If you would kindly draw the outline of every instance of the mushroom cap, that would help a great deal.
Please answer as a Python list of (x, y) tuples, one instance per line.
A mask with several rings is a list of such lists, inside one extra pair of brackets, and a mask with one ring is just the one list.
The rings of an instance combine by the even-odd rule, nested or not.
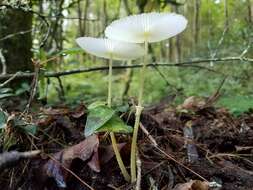
[(87, 52), (93, 55), (104, 58), (109, 59), (111, 58), (115, 60), (131, 60), (136, 59), (144, 55), (145, 53), (144, 49), (139, 45), (137, 44), (123, 42), (104, 38), (83, 37), (81, 37), (76, 39), (77, 44)]
[(143, 43), (144, 41), (151, 42), (156, 42), (164, 40), (174, 36), (178, 34), (183, 31), (186, 27), (187, 21), (185, 17), (181, 15), (173, 13), (142, 13), (144, 14), (134, 15), (122, 18), (113, 22), (106, 28), (105, 33), (106, 37), (117, 40), (130, 42), (135, 43)]

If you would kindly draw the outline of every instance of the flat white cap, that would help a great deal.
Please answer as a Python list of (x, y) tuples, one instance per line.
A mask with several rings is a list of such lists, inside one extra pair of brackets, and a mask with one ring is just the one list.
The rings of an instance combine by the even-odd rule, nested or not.
[(186, 27), (187, 21), (185, 17), (181, 15), (173, 13), (142, 13), (144, 14), (134, 15), (122, 18), (113, 22), (106, 28), (105, 33), (106, 37), (117, 40), (135, 43), (143, 43), (144, 41), (151, 42), (156, 42), (164, 40), (174, 36), (178, 34), (183, 31)]
[(123, 42), (109, 39), (101, 38), (83, 37), (81, 37), (76, 39), (77, 44), (87, 52), (93, 55), (100, 57), (109, 59), (111, 58), (115, 60), (131, 60), (136, 59), (144, 55), (144, 50), (140, 45), (136, 44)]

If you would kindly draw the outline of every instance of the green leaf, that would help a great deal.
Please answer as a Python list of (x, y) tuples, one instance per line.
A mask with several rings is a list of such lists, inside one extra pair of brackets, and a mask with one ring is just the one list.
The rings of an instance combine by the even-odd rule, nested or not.
[(21, 128), (27, 133), (31, 133), (29, 134), (35, 135), (37, 131), (37, 126), (33, 124), (28, 124), (24, 126), (21, 126)]
[(0, 99), (5, 99), (3, 98), (12, 97), (16, 95), (11, 93), (7, 93), (5, 94), (0, 94)]
[(14, 121), (14, 126), (20, 129), (25, 133), (29, 133), (30, 134), (35, 135), (37, 131), (37, 126), (35, 124), (31, 123), (26, 123), (25, 121), (15, 118)]
[(101, 127), (108, 121), (111, 119), (115, 112), (114, 110), (110, 108), (105, 105), (96, 105), (98, 106), (93, 107), (95, 106), (90, 107), (89, 112), (86, 123), (85, 130), (85, 135), (86, 137), (89, 136), (95, 132)]
[(12, 93), (13, 91), (13, 89), (9, 88), (0, 88), (0, 94), (8, 93)]
[(59, 52), (58, 55), (69, 55), (81, 53), (84, 51), (80, 48), (68, 48), (70, 49), (65, 49)]
[(133, 132), (133, 128), (132, 127), (125, 124), (118, 116), (114, 115), (111, 119), (100, 128), (95, 131), (98, 132), (107, 132), (124, 133), (131, 133)]
[(97, 101), (93, 103), (88, 106), (89, 111), (90, 110), (100, 106), (104, 106), (107, 104), (105, 102), (101, 101)]
[(7, 121), (7, 115), (4, 111), (0, 110), (0, 129), (3, 129), (4, 128)]

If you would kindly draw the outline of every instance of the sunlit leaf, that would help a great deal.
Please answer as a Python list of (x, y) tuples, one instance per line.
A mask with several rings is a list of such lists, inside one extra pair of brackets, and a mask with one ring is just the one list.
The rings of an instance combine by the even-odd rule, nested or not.
[(88, 109), (92, 109), (100, 106), (104, 106), (107, 104), (105, 102), (101, 101), (97, 101), (93, 103), (88, 106)]
[(108, 121), (111, 119), (115, 112), (114, 110), (104, 105), (99, 105), (101, 106), (92, 106), (90, 110), (89, 108), (89, 113), (87, 119), (85, 129), (85, 136), (88, 136), (92, 134), (98, 130), (101, 127)]
[(133, 129), (132, 127), (125, 124), (118, 116), (114, 115), (110, 120), (103, 125), (103, 126), (96, 130), (96, 132), (107, 132), (124, 133), (132, 133)]

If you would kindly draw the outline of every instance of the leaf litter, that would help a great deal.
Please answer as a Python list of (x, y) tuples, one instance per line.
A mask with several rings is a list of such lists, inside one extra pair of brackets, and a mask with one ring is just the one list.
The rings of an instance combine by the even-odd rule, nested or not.
[[(142, 164), (142, 172), (141, 189), (151, 189), (194, 190), (218, 189), (231, 190), (251, 190), (253, 182), (253, 113), (249, 111), (238, 117), (233, 116), (225, 108), (216, 108), (200, 99), (192, 97), (176, 108), (168, 103), (147, 108), (142, 115), (141, 122), (145, 130), (140, 130), (138, 140), (139, 154)], [(61, 189), (72, 190), (90, 189), (79, 181), (73, 174), (96, 190), (116, 188), (122, 190), (134, 188), (134, 184), (127, 184), (120, 173), (112, 150), (110, 141), (106, 133), (100, 133), (85, 138), (84, 133), (87, 116), (89, 112), (87, 107), (82, 104), (74, 108), (65, 107), (43, 108), (37, 113), (33, 113), (30, 117), (37, 130), (33, 133), (22, 133), (18, 130), (2, 129), (0, 140), (2, 144), (6, 143), (4, 133), (16, 137), (22, 136), (8, 146), (1, 145), (1, 152), (9, 152), (13, 150), (24, 152), (37, 149), (42, 151), (41, 156), (29, 159), (27, 158), (20, 160), (16, 164), (4, 169), (0, 175), (0, 184), (3, 189), (21, 189), (42, 190), (46, 189), (55, 190)], [(124, 163), (128, 166), (130, 152), (131, 134), (116, 134)], [(127, 125), (132, 126), (134, 121), (134, 115), (127, 111), (123, 118)], [(201, 179), (192, 172), (165, 156), (166, 153), (176, 160), (209, 181), (209, 183)], [(156, 146), (165, 152), (157, 151)], [(5, 127), (4, 118), (1, 125)]]

